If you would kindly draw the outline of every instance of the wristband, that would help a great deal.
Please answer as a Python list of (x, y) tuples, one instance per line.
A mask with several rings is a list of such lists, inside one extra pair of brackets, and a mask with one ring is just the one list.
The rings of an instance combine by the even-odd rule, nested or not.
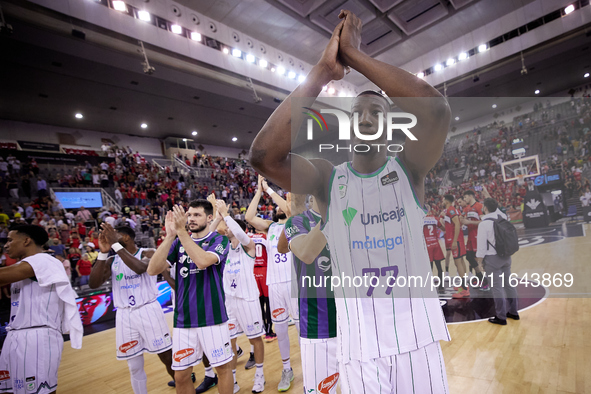
[(98, 255), (97, 260), (102, 260), (100, 261), (106, 260), (107, 260), (107, 259), (109, 255), (110, 254), (106, 253), (100, 252)]
[(270, 195), (276, 192), (271, 188), (269, 187), (265, 190), (268, 195)]
[(114, 243), (111, 248), (117, 253), (122, 249), (123, 249), (123, 246), (118, 242), (116, 243)]

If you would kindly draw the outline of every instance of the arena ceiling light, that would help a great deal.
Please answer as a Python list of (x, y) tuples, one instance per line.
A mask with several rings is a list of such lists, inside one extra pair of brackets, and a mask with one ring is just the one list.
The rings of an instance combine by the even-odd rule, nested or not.
[(590, 74), (589, 73), (585, 73), (584, 76), (584, 78), (588, 78)]
[(441, 64), (437, 64), (434, 66), (434, 70), (437, 71), (439, 71), (443, 69), (443, 66)]
[(334, 95), (336, 91), (335, 90), (333, 87), (329, 87), (331, 88), (328, 88), (328, 94), (333, 95)]
[(195, 136), (199, 133), (196, 131), (192, 131), (192, 135)]
[(149, 126), (145, 123), (143, 123), (139, 126), (143, 129), (145, 129)]
[(241, 50), (237, 49), (233, 49), (232, 51), (232, 55), (235, 57), (241, 58), (242, 54)]
[(322, 92), (326, 92), (328, 88), (327, 85), (324, 85), (322, 88)]
[(233, 137), (232, 140), (234, 142), (238, 141), (237, 140), (237, 137)]
[(229, 54), (229, 49), (226, 47), (225, 46), (222, 50), (223, 53), (225, 54)]
[(296, 75), (296, 73), (292, 71), (291, 70), (288, 74), (288, 78), (293, 79), (295, 79)]
[(492, 106), (493, 109), (497, 108), (497, 106), (498, 105), (494, 104)]
[(460, 119), (457, 115), (455, 118), (456, 121), (459, 121)]
[(485, 44), (482, 44), (478, 46), (478, 52), (481, 53), (487, 50), (488, 48), (489, 47)]
[(84, 116), (80, 113), (76, 113), (75, 116), (76, 119), (82, 119), (83, 117)]
[(285, 71), (286, 71), (284, 67), (280, 66), (277, 69), (277, 73), (280, 75), (284, 75)]
[(138, 18), (143, 21), (150, 22), (151, 20), (151, 16), (149, 12), (141, 10), (142, 11), (138, 11)]
[(465, 52), (463, 52), (458, 55), (458, 60), (464, 60), (468, 58), (468, 54)]
[(127, 12), (127, 7), (124, 1), (116, 0), (114, 1), (113, 2), (113, 8), (118, 11), (123, 12)]
[(534, 93), (536, 94), (536, 95), (540, 93), (540, 90), (536, 89)]
[(261, 59), (259, 61), (259, 66), (263, 68), (267, 68), (268, 64), (267, 60)]
[(197, 41), (201, 41), (202, 36), (201, 35), (200, 33), (195, 32), (191, 32), (190, 36), (192, 40)]
[(449, 66), (453, 65), (455, 63), (455, 59), (451, 58), (450, 58), (446, 61), (446, 65)]
[(174, 24), (172, 25), (171, 26), (171, 31), (175, 34), (181, 34), (182, 32), (182, 27), (180, 25)]
[(271, 72), (275, 72), (276, 70), (273, 66), (271, 69)]
[(422, 78), (420, 79), (424, 78), (424, 73), (422, 72), (418, 72), (416, 76), (419, 78)]
[(575, 10), (575, 6), (572, 4), (570, 5), (568, 5), (564, 10), (565, 15), (567, 15), (574, 11)]
[(183, 138), (182, 141), (186, 142), (187, 140), (187, 138)]
[(256, 59), (255, 60), (255, 56), (251, 54), (247, 54), (246, 57), (246, 61), (250, 63), (254, 63)]
[(305, 81), (306, 77), (307, 76), (301, 75), (299, 75), (298, 78), (298, 82), (301, 83)]

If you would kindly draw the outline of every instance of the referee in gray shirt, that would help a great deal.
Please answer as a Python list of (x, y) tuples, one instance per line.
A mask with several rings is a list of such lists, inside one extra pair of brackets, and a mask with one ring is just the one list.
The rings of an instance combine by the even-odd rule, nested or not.
[[(492, 274), (491, 289), (494, 299), (496, 317), (489, 318), (489, 322), (494, 324), (507, 325), (506, 321), (507, 317), (519, 321), (517, 296), (517, 292), (515, 287), (510, 286), (509, 279), (511, 272), (511, 257), (499, 257), (495, 249), (496, 244), (494, 230), (494, 222), (486, 219), (496, 219), (500, 217), (507, 219), (506, 215), (499, 210), (497, 201), (491, 198), (486, 198), (483, 203), (483, 210), (484, 214), (478, 227), (476, 256), (478, 264), (481, 266), (484, 259), (484, 267), (487, 273)], [(501, 277), (504, 273), (504, 284)]]

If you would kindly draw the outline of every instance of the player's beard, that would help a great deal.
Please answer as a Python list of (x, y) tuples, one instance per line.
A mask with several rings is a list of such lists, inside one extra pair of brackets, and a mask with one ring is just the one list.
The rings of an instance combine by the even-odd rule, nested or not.
[(189, 225), (189, 229), (191, 233), (198, 233), (202, 231), (206, 228), (207, 224), (201, 225), (200, 225), (194, 224), (196, 225)]
[(275, 218), (276, 220), (274, 221), (286, 219), (287, 217), (285, 213), (281, 213), (279, 214), (275, 213)]

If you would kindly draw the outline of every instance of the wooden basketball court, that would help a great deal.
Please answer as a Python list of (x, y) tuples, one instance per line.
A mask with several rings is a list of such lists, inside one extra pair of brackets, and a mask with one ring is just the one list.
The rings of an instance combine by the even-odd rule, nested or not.
[[(526, 310), (520, 312), (521, 321), (509, 320), (507, 326), (497, 326), (484, 321), (449, 324), (452, 342), (441, 342), (446, 364), (450, 392), (491, 394), (504, 393), (591, 393), (591, 344), (588, 339), (591, 325), (591, 300), (583, 295), (563, 295), (562, 298), (549, 298)], [(132, 393), (127, 363), (115, 359), (115, 328), (84, 337), (83, 350), (73, 350), (65, 343), (59, 375), (58, 392), (88, 394)], [(582, 226), (582, 235), (562, 238), (547, 232), (526, 237), (532, 246), (524, 247), (513, 257), (513, 272), (521, 275), (526, 272), (548, 272), (573, 273), (575, 285), (568, 292), (591, 293), (591, 247), (590, 226), (586, 224)], [(148, 378), (149, 393), (174, 393), (174, 389), (168, 387), (169, 376), (156, 355), (145, 355), (145, 367)], [(277, 342), (265, 343), (265, 360), (266, 392), (277, 392), (282, 366)], [(254, 369), (246, 371), (244, 367), (251, 346), (243, 335), (237, 340), (245, 353), (238, 361), (237, 377), (242, 393), (251, 393)], [(291, 341), (291, 363), (295, 376), (290, 392), (302, 393), (301, 363), (296, 329), (292, 325), (289, 329)], [(197, 385), (203, 378), (203, 366), (199, 365), (194, 370), (197, 376)], [(172, 312), (165, 317), (172, 328)], [(564, 293), (559, 290), (550, 287), (550, 293)], [(450, 267), (452, 275), (455, 269), (452, 262)], [(214, 387), (208, 393), (218, 393)]]

